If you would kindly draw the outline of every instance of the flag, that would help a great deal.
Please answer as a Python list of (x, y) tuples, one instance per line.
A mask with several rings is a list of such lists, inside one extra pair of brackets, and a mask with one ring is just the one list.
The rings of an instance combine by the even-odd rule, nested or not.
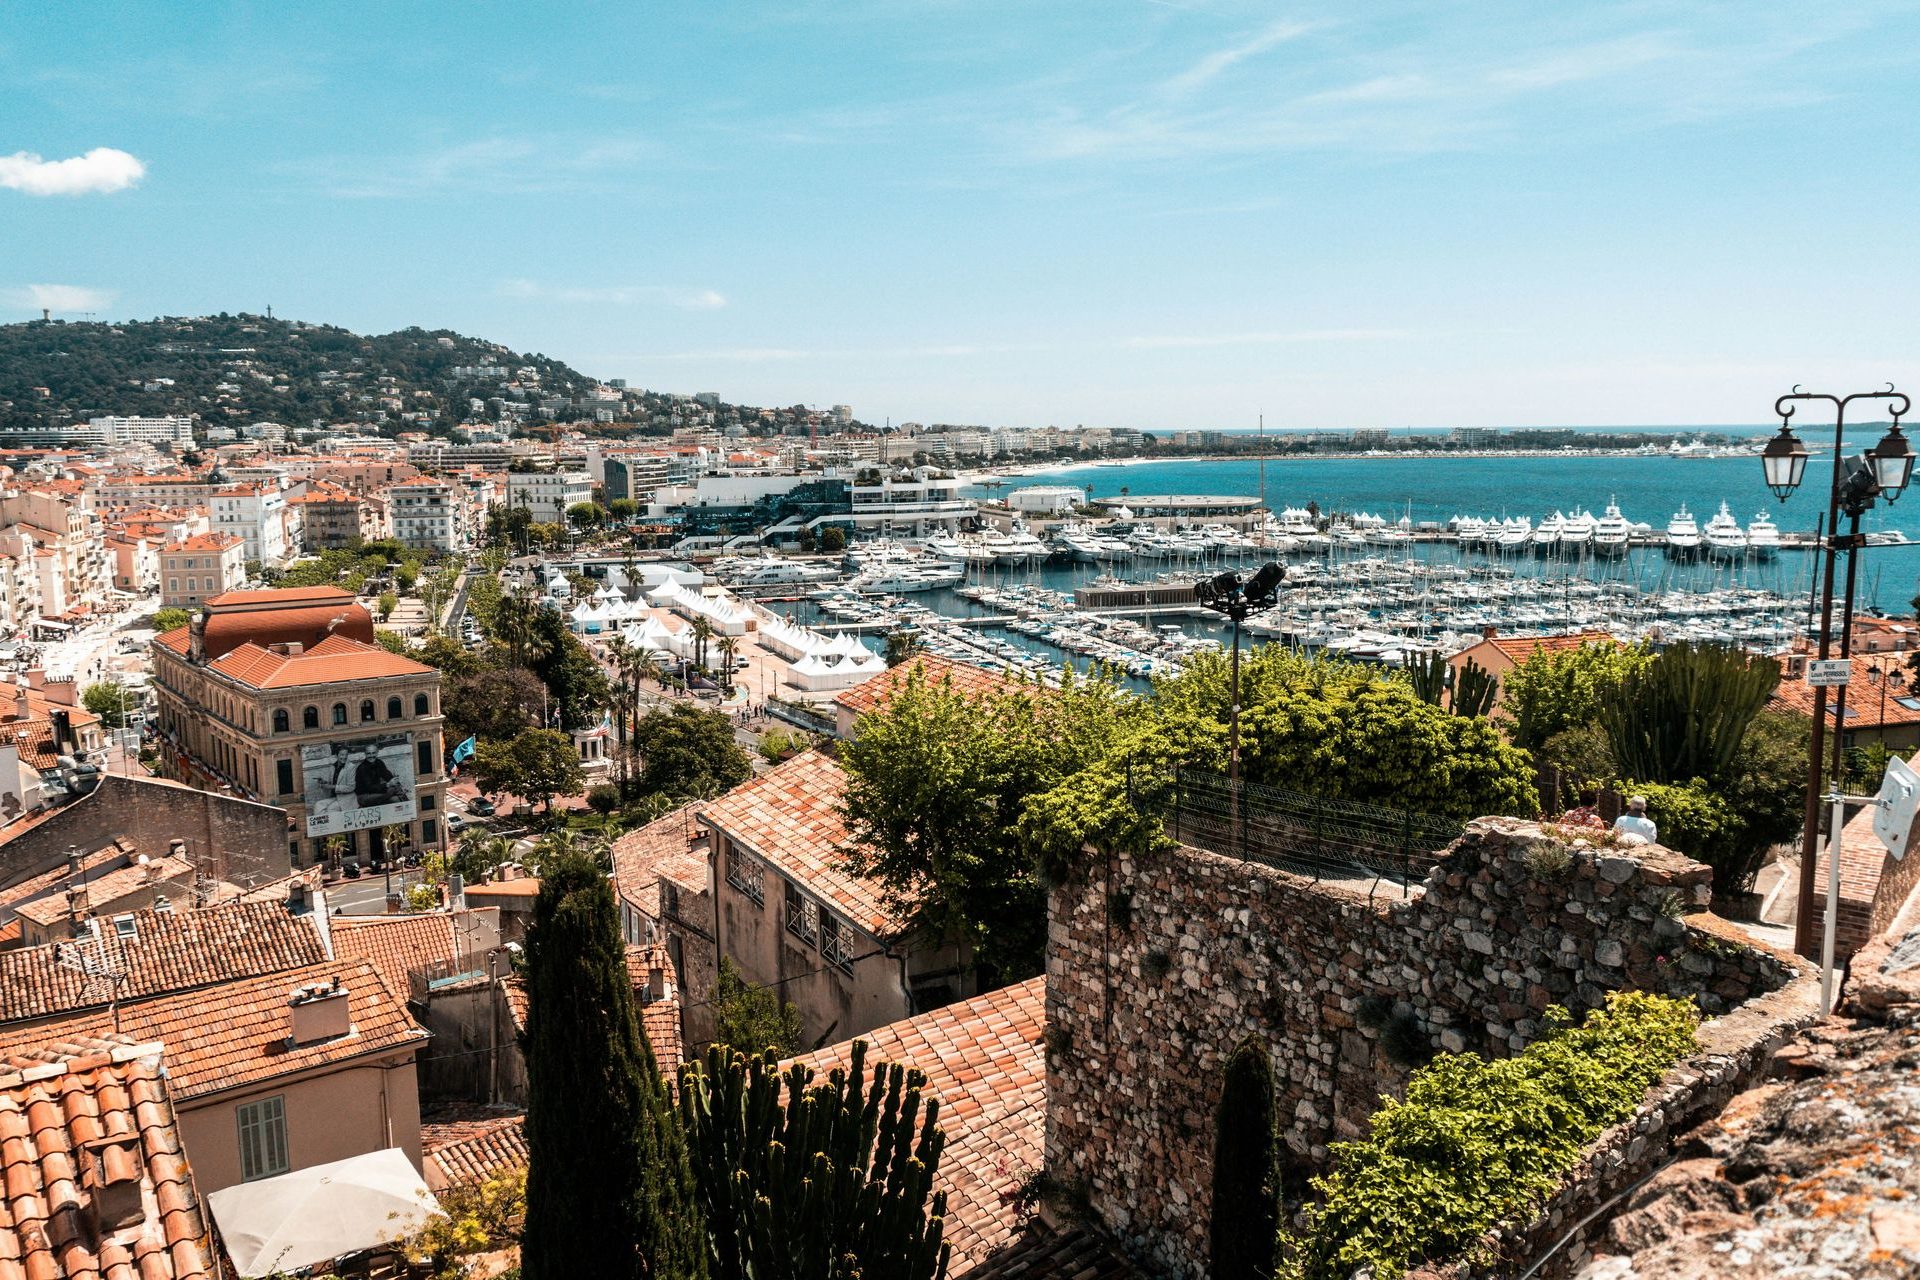
[(476, 740), (474, 736), (469, 736), (469, 738), (457, 745), (451, 755), (451, 762), (456, 766), (474, 755), (476, 748)]

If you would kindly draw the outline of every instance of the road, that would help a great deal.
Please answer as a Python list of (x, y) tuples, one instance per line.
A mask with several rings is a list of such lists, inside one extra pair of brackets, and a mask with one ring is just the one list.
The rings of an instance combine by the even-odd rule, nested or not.
[[(339, 879), (325, 888), (327, 906), (330, 913), (350, 915), (367, 915), (384, 914), (388, 880), (384, 875), (363, 873), (358, 879)], [(420, 873), (418, 869), (395, 873), (392, 878), (393, 892), (401, 892), (407, 885), (418, 882)]]

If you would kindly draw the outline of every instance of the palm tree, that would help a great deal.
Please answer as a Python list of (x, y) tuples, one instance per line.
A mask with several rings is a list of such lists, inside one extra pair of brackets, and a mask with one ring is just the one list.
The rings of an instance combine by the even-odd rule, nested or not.
[(733, 675), (735, 660), (739, 645), (737, 638), (731, 635), (721, 635), (718, 645), (725, 661), (725, 669), (722, 679), (723, 686), (730, 694), (734, 685)]
[(695, 642), (695, 667), (704, 670), (707, 664), (707, 642), (715, 633), (713, 626), (705, 617), (696, 617), (691, 624), (691, 629)]

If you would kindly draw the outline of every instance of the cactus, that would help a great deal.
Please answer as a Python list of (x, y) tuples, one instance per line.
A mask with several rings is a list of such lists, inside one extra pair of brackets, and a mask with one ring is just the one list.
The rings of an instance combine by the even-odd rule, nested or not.
[(850, 1066), (831, 1070), (822, 1084), (799, 1063), (781, 1070), (773, 1053), (750, 1057), (713, 1045), (703, 1067), (690, 1065), (682, 1070), (679, 1102), (696, 1180), (706, 1212), (712, 1249), (708, 1263), (713, 1280), (944, 1280), (951, 1248), (941, 1241), (946, 1195), (931, 1188), (945, 1138), (937, 1125), (938, 1101), (924, 1096), (925, 1076), (898, 1064), (877, 1064), (866, 1074), (864, 1042), (855, 1041)]
[(1452, 692), (1451, 708), (1454, 714), (1471, 717), (1484, 717), (1490, 714), (1498, 693), (1498, 681), (1491, 673), (1469, 658), (1456, 672)]
[(1715, 645), (1693, 646), (1684, 642), (1673, 645), (1624, 680), (1616, 700), (1600, 707), (1600, 720), (1622, 776), (1644, 782), (1683, 782), (1697, 778), (1717, 783), (1723, 779), (1747, 729), (1779, 682), (1779, 668), (1772, 659), (1758, 658), (1731, 647)]
[(1439, 653), (1431, 653), (1418, 657), (1409, 657), (1405, 664), (1405, 669), (1415, 694), (1423, 701), (1435, 706), (1440, 706), (1447, 687), (1449, 669), (1447, 659)]

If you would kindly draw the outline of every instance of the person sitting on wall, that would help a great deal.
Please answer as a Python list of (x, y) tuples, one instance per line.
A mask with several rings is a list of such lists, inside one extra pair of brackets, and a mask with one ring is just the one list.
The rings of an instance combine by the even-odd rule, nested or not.
[(1641, 795), (1634, 795), (1627, 801), (1627, 812), (1621, 814), (1614, 822), (1613, 831), (1624, 845), (1657, 844), (1658, 833), (1656, 824), (1646, 816), (1647, 798)]

